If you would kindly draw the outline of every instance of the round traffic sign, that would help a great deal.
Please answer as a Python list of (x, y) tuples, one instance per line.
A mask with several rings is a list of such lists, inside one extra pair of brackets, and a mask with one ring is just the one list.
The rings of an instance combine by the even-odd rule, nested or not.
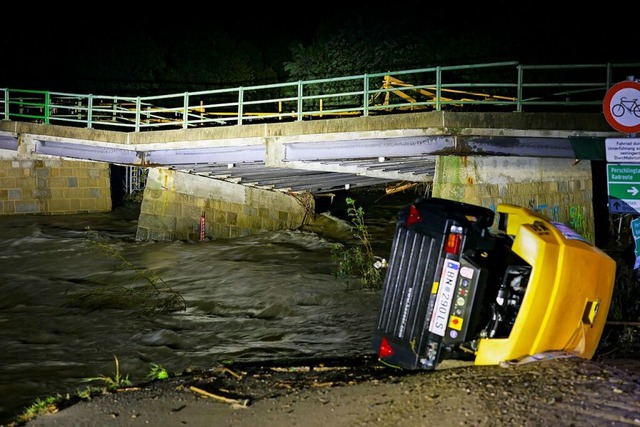
[(640, 132), (640, 82), (630, 80), (617, 83), (608, 90), (605, 96), (603, 104), (603, 109), (606, 120), (613, 128), (621, 132), (633, 134)]

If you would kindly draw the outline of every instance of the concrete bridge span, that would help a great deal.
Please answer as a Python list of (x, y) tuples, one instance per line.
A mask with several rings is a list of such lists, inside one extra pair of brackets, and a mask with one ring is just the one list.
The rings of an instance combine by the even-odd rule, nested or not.
[[(109, 210), (109, 193), (103, 173), (109, 174), (108, 164), (149, 168), (137, 238), (144, 240), (162, 240), (233, 237), (265, 230), (300, 227), (314, 220), (316, 196), (372, 185), (408, 181), (430, 185), (432, 195), (492, 207), (502, 202), (535, 208), (556, 220), (570, 223), (580, 219), (579, 231), (594, 239), (594, 217), (607, 210), (594, 186), (594, 176), (603, 167), (605, 138), (622, 136), (610, 128), (602, 113), (556, 113), (431, 111), (386, 115), (142, 132), (123, 132), (0, 120), (0, 147), (3, 175), (2, 214), (51, 214)], [(56, 181), (49, 179), (52, 174), (62, 176), (62, 170), (84, 171), (80, 175)], [(64, 200), (83, 185), (83, 202)]]

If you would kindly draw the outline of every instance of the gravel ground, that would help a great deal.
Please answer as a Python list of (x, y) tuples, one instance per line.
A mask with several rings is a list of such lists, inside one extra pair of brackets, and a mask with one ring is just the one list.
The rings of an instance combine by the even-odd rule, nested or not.
[(76, 402), (70, 401), (62, 408), (51, 407), (51, 413), (43, 414), (23, 424), (27, 426), (134, 426), (138, 425), (169, 426), (334, 426), (408, 425), (425, 426), (640, 426), (640, 358), (609, 358), (605, 360), (586, 360), (562, 355), (545, 360), (504, 366), (475, 366), (468, 362), (445, 361), (434, 371), (400, 371), (382, 366), (373, 357), (275, 366), (255, 365), (220, 367), (204, 372), (184, 374), (134, 388), (125, 389)]

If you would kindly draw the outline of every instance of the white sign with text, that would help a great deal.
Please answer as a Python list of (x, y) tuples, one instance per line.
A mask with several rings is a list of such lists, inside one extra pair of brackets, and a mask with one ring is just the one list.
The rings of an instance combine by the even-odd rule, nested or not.
[(606, 150), (606, 160), (609, 162), (636, 162), (640, 163), (640, 138), (605, 138)]

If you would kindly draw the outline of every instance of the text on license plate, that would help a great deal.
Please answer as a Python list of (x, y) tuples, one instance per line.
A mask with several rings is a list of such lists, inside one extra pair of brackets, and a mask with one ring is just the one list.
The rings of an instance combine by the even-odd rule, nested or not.
[(444, 336), (451, 305), (460, 267), (460, 263), (453, 260), (445, 260), (445, 264), (441, 276), (436, 299), (429, 326), (429, 331), (440, 336)]

